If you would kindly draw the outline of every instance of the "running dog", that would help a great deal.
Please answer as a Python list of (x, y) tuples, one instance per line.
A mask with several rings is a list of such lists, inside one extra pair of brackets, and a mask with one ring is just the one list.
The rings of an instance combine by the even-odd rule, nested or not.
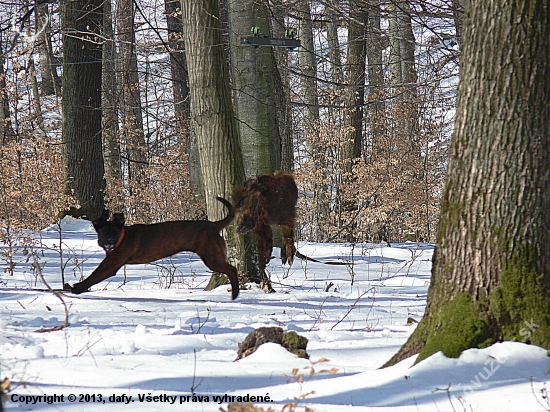
[(115, 213), (111, 221), (107, 220), (109, 213), (106, 209), (100, 217), (92, 222), (98, 236), (98, 244), (106, 251), (106, 257), (94, 271), (84, 280), (71, 286), (67, 284), (63, 288), (77, 294), (87, 291), (90, 287), (110, 277), (114, 276), (123, 265), (149, 263), (175, 254), (182, 251), (190, 251), (196, 253), (202, 260), (207, 267), (216, 272), (223, 273), (228, 277), (232, 287), (232, 300), (239, 295), (238, 271), (226, 261), (226, 242), (219, 232), (230, 224), (235, 216), (235, 211), (231, 204), (223, 198), (217, 196), (217, 200), (224, 204), (229, 212), (228, 216), (220, 221), (214, 222), (204, 220), (200, 221), (173, 221), (147, 225), (141, 224), (125, 226), (125, 219), (122, 213)]

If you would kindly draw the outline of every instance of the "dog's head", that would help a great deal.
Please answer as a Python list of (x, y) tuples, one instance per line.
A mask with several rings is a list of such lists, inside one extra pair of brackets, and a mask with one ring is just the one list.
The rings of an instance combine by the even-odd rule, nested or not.
[(120, 244), (124, 235), (124, 229), (125, 219), (123, 213), (115, 213), (112, 220), (108, 222), (109, 210), (105, 210), (99, 218), (91, 222), (98, 235), (98, 243), (105, 251), (108, 254), (112, 253)]
[(233, 192), (232, 198), (237, 217), (237, 233), (243, 235), (254, 229), (258, 222), (264, 218), (265, 211), (263, 193), (262, 187), (257, 184), (255, 180), (249, 180), (241, 187), (236, 187)]

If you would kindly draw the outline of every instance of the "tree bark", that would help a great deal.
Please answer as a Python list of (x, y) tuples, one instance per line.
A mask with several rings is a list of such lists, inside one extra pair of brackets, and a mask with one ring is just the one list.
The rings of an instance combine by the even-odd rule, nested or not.
[[(276, 95), (276, 103), (279, 133), (281, 144), (281, 164), (280, 169), (292, 173), (294, 170), (294, 153), (293, 134), (292, 119), (291, 100), (289, 91), (290, 87), (290, 79), (288, 70), (289, 64), (289, 50), (286, 48), (279, 47), (274, 49), (274, 54), (278, 68), (275, 91)], [(286, 14), (286, 6), (279, 1), (270, 2), (271, 12), (271, 31), (274, 37), (279, 38), (283, 38), (286, 34), (287, 26), (284, 25)]]
[(456, 38), (460, 49), (462, 49), (462, 43), (463, 25), (464, 15), (465, 11), (469, 4), (469, 0), (452, 0), (452, 8), (454, 23), (455, 21)]
[(366, 28), (368, 20), (368, 14), (361, 0), (351, 0), (350, 5), (350, 10), (348, 26), (348, 46), (346, 66), (346, 80), (347, 84), (345, 96), (344, 129), (340, 150), (340, 158), (342, 171), (341, 175), (338, 201), (341, 205), (341, 209), (343, 213), (344, 220), (339, 226), (347, 225), (348, 229), (343, 235), (344, 240), (352, 242), (355, 240), (354, 231), (355, 225), (347, 221), (349, 217), (358, 208), (357, 193), (354, 183), (356, 179), (354, 175), (354, 167), (361, 155), (363, 135), (363, 111), (365, 91), (366, 69)]
[(370, 140), (368, 144), (372, 158), (382, 151), (382, 141), (386, 133), (385, 90), (383, 63), (383, 58), (382, 54), (384, 47), (382, 37), (380, 9), (380, 0), (367, 0), (368, 14), (368, 18), (366, 34), (367, 70), (368, 75), (367, 118), (370, 134)]
[(117, 0), (116, 14), (117, 34), (117, 39), (119, 51), (119, 65), (121, 102), (120, 100), (121, 123), (120, 133), (122, 141), (125, 146), (128, 164), (128, 185), (130, 193), (130, 210), (137, 212), (142, 219), (149, 219), (149, 208), (146, 200), (139, 192), (146, 187), (147, 147), (144, 134), (138, 69), (136, 52), (134, 19), (135, 9), (133, 0)]
[[(227, 62), (223, 51), (224, 45), (222, 40), (218, 4), (218, 0), (182, 0), (182, 6), (191, 99), (191, 123), (196, 136), (205, 188), (207, 212), (210, 220), (220, 220), (228, 213), (214, 197), (219, 196), (229, 199), (234, 186), (244, 183), (244, 169), (238, 139), (236, 122), (232, 107)], [(242, 237), (237, 235), (233, 223), (225, 232), (228, 249), (228, 257), (241, 273), (247, 273), (252, 270), (246, 258), (246, 247)]]
[(61, 93), (60, 87), (61, 81), (57, 72), (57, 65), (55, 63), (51, 41), (51, 28), (49, 7), (48, 3), (37, 3), (35, 7), (36, 28), (39, 50), (39, 54), (41, 74), (41, 94), (45, 96), (54, 94), (60, 97)]
[(5, 145), (8, 141), (15, 140), (16, 136), (11, 123), (11, 118), (9, 106), (9, 100), (7, 87), (5, 78), (4, 61), (5, 61), (4, 54), (1, 42), (0, 43), (0, 139), (1, 137), (0, 145)]
[[(36, 73), (36, 67), (33, 58), (30, 58), (27, 67), (27, 74), (30, 80), (32, 92), (32, 105), (34, 110), (34, 114), (33, 119), (38, 127), (37, 131), (43, 138), (46, 134), (42, 112), (42, 108), (40, 102), (40, 95)], [(32, 31), (30, 21), (26, 20), (24, 23), (26, 34), (28, 38), (32, 38)], [(29, 6), (28, 1), (25, 0), (23, 9), (27, 13), (29, 10)]]
[(319, 106), (317, 88), (317, 61), (313, 36), (313, 24), (311, 16), (311, 1), (305, 0), (299, 7), (299, 35), (301, 46), (298, 55), (299, 66), (302, 74), (301, 83), (301, 93), (304, 107), (303, 116), (303, 128), (306, 135), (308, 150), (313, 166), (313, 170), (316, 175), (313, 179), (313, 192), (315, 208), (315, 217), (314, 240), (321, 242), (327, 239), (329, 212), (327, 189), (325, 183), (326, 167), (325, 148), (318, 143), (318, 135), (320, 123)]
[(168, 45), (170, 49), (170, 62), (172, 83), (173, 87), (174, 111), (176, 122), (176, 128), (179, 139), (185, 149), (189, 154), (189, 134), (190, 102), (187, 68), (184, 48), (183, 29), (179, 0), (165, 0), (165, 7), (167, 23), (168, 39)]
[(409, 145), (409, 149), (417, 150), (416, 144), (418, 125), (418, 113), (416, 92), (417, 74), (415, 64), (415, 41), (412, 27), (409, 0), (397, 0), (391, 2), (388, 8), (389, 18), (390, 59), (391, 81), (393, 88), (393, 114), (395, 126), (394, 134), (402, 139), (405, 144)]
[(104, 44), (103, 42), (102, 92), (103, 152), (106, 183), (106, 196), (110, 210), (123, 213), (125, 204), (124, 187), (120, 150), (120, 145), (118, 123), (118, 109), (116, 75), (116, 65), (117, 55), (115, 47), (112, 13), (112, 5), (111, 0), (105, 0), (104, 7), (103, 34)]
[[(368, 14), (366, 9), (362, 5), (362, 0), (352, 0), (350, 3), (350, 11), (348, 29), (348, 49), (346, 66), (347, 82), (348, 83), (345, 100), (346, 106), (346, 110), (344, 126), (349, 131), (344, 134), (344, 142), (341, 149), (341, 158), (344, 163), (343, 168), (345, 174), (351, 175), (354, 160), (360, 157), (362, 142), (362, 134), (363, 110), (365, 90), (366, 66), (366, 27), (368, 20)], [(345, 181), (351, 176), (347, 176), (342, 180)]]
[(105, 186), (102, 150), (101, 115), (101, 75), (102, 69), (101, 30), (103, 15), (103, 0), (69, 0), (62, 2), (64, 58), (63, 65), (62, 109), (63, 175), (66, 183), (65, 192), (77, 199), (81, 208), (71, 210), (68, 214), (92, 219), (100, 215), (104, 208), (103, 190)]
[(491, 2), (473, 2), (466, 14), (456, 122), (453, 137), (446, 189), (443, 197), (427, 305), (424, 317), (407, 342), (387, 364), (393, 363), (419, 352), (417, 362), (440, 350), (449, 357), (457, 357), (464, 349), (485, 347), (501, 340), (516, 340), (550, 348), (550, 212), (550, 129), (547, 122), (550, 117), (550, 68), (547, 58), (550, 53), (550, 8), (545, 0), (521, 0), (513, 2), (498, 0)]
[(272, 47), (256, 47), (240, 44), (241, 37), (250, 34), (250, 27), (259, 27), (261, 34), (271, 37), (269, 15), (269, 11), (265, 1), (251, 0), (228, 0), (228, 9), (232, 83), (234, 94), (235, 109), (246, 177), (250, 178), (269, 173), (281, 168), (281, 140), (279, 134), (278, 118), (272, 114), (277, 112), (277, 93), (276, 88), (281, 86), (277, 82), (279, 75)]

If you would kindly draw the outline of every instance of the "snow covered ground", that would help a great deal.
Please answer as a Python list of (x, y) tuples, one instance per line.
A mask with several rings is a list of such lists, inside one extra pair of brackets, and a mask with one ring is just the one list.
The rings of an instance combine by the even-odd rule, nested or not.
[[(64, 266), (66, 282), (74, 283), (80, 275), (88, 276), (105, 255), (97, 245), (95, 233), (87, 221), (63, 220), (63, 261), (59, 253), (59, 234), (54, 227), (41, 233), (42, 246), (13, 256), (18, 263), (13, 277), (1, 270), (0, 303), (0, 348), (1, 376), (11, 379), (12, 389), (8, 396), (7, 410), (115, 410), (125, 411), (160, 410), (217, 411), (231, 400), (255, 400), (257, 405), (275, 410), (357, 411), (550, 411), (546, 393), (550, 362), (546, 349), (508, 341), (482, 350), (467, 350), (459, 359), (449, 359), (439, 353), (413, 367), (414, 357), (389, 368), (378, 370), (399, 348), (416, 327), (408, 318), (419, 320), (424, 311), (434, 245), (398, 244), (390, 246), (298, 243), (299, 251), (324, 263), (296, 259), (293, 267), (281, 266), (278, 256), (268, 266), (276, 293), (267, 295), (253, 284), (232, 302), (227, 285), (212, 292), (202, 291), (211, 275), (197, 256), (187, 252), (154, 264), (128, 266), (114, 277), (95, 286), (88, 294), (64, 296), (71, 326), (60, 331), (40, 333), (36, 330), (62, 324), (66, 315), (61, 301), (50, 292), (36, 290), (45, 288), (30, 266), (36, 260), (52, 288), (61, 288), (60, 266)], [(307, 337), (310, 360), (300, 359), (275, 344), (266, 344), (249, 357), (235, 362), (239, 344), (253, 328), (275, 325)]]

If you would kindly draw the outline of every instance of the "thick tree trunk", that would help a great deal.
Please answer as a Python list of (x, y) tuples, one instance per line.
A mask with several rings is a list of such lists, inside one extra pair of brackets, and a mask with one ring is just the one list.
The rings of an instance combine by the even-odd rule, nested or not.
[(484, 347), (501, 340), (518, 340), (550, 348), (550, 208), (550, 81), (550, 66), (547, 59), (550, 54), (550, 8), (545, 0), (528, 0), (516, 1), (498, 0), (491, 2), (473, 2), (466, 14), (457, 114), (446, 188), (443, 198), (427, 306), (424, 317), (408, 341), (388, 364), (420, 352), (417, 362), (440, 350), (447, 356), (457, 357), (463, 350), (474, 347)]
[(105, 186), (102, 150), (101, 115), (101, 77), (102, 69), (101, 30), (103, 15), (103, 0), (75, 0), (62, 2), (64, 55), (63, 70), (63, 85), (62, 89), (63, 99), (62, 111), (63, 173), (66, 184), (65, 192), (75, 197), (82, 208), (78, 210), (72, 209), (69, 213), (74, 216), (81, 216), (91, 219), (100, 215), (104, 208), (103, 190)]
[[(227, 211), (214, 197), (219, 196), (229, 199), (234, 187), (244, 182), (244, 169), (238, 139), (235, 117), (232, 109), (227, 62), (223, 51), (224, 45), (221, 34), (221, 27), (217, 0), (182, 0), (182, 6), (191, 99), (191, 117), (192, 127), (197, 139), (201, 168), (204, 180), (208, 218), (212, 220), (219, 220), (227, 215)], [(242, 237), (237, 234), (233, 223), (225, 232), (228, 248), (228, 257), (241, 273), (248, 273), (251, 268), (246, 258), (246, 247)]]
[(241, 44), (240, 40), (242, 36), (250, 35), (250, 27), (259, 27), (261, 34), (271, 37), (270, 30), (269, 12), (266, 1), (248, 0), (228, 0), (228, 7), (232, 83), (238, 129), (246, 177), (251, 178), (280, 169), (281, 165), (281, 140), (279, 134), (278, 117), (273, 115), (277, 106), (277, 93), (275, 89), (281, 85), (277, 83), (279, 75), (272, 47), (256, 47)]

